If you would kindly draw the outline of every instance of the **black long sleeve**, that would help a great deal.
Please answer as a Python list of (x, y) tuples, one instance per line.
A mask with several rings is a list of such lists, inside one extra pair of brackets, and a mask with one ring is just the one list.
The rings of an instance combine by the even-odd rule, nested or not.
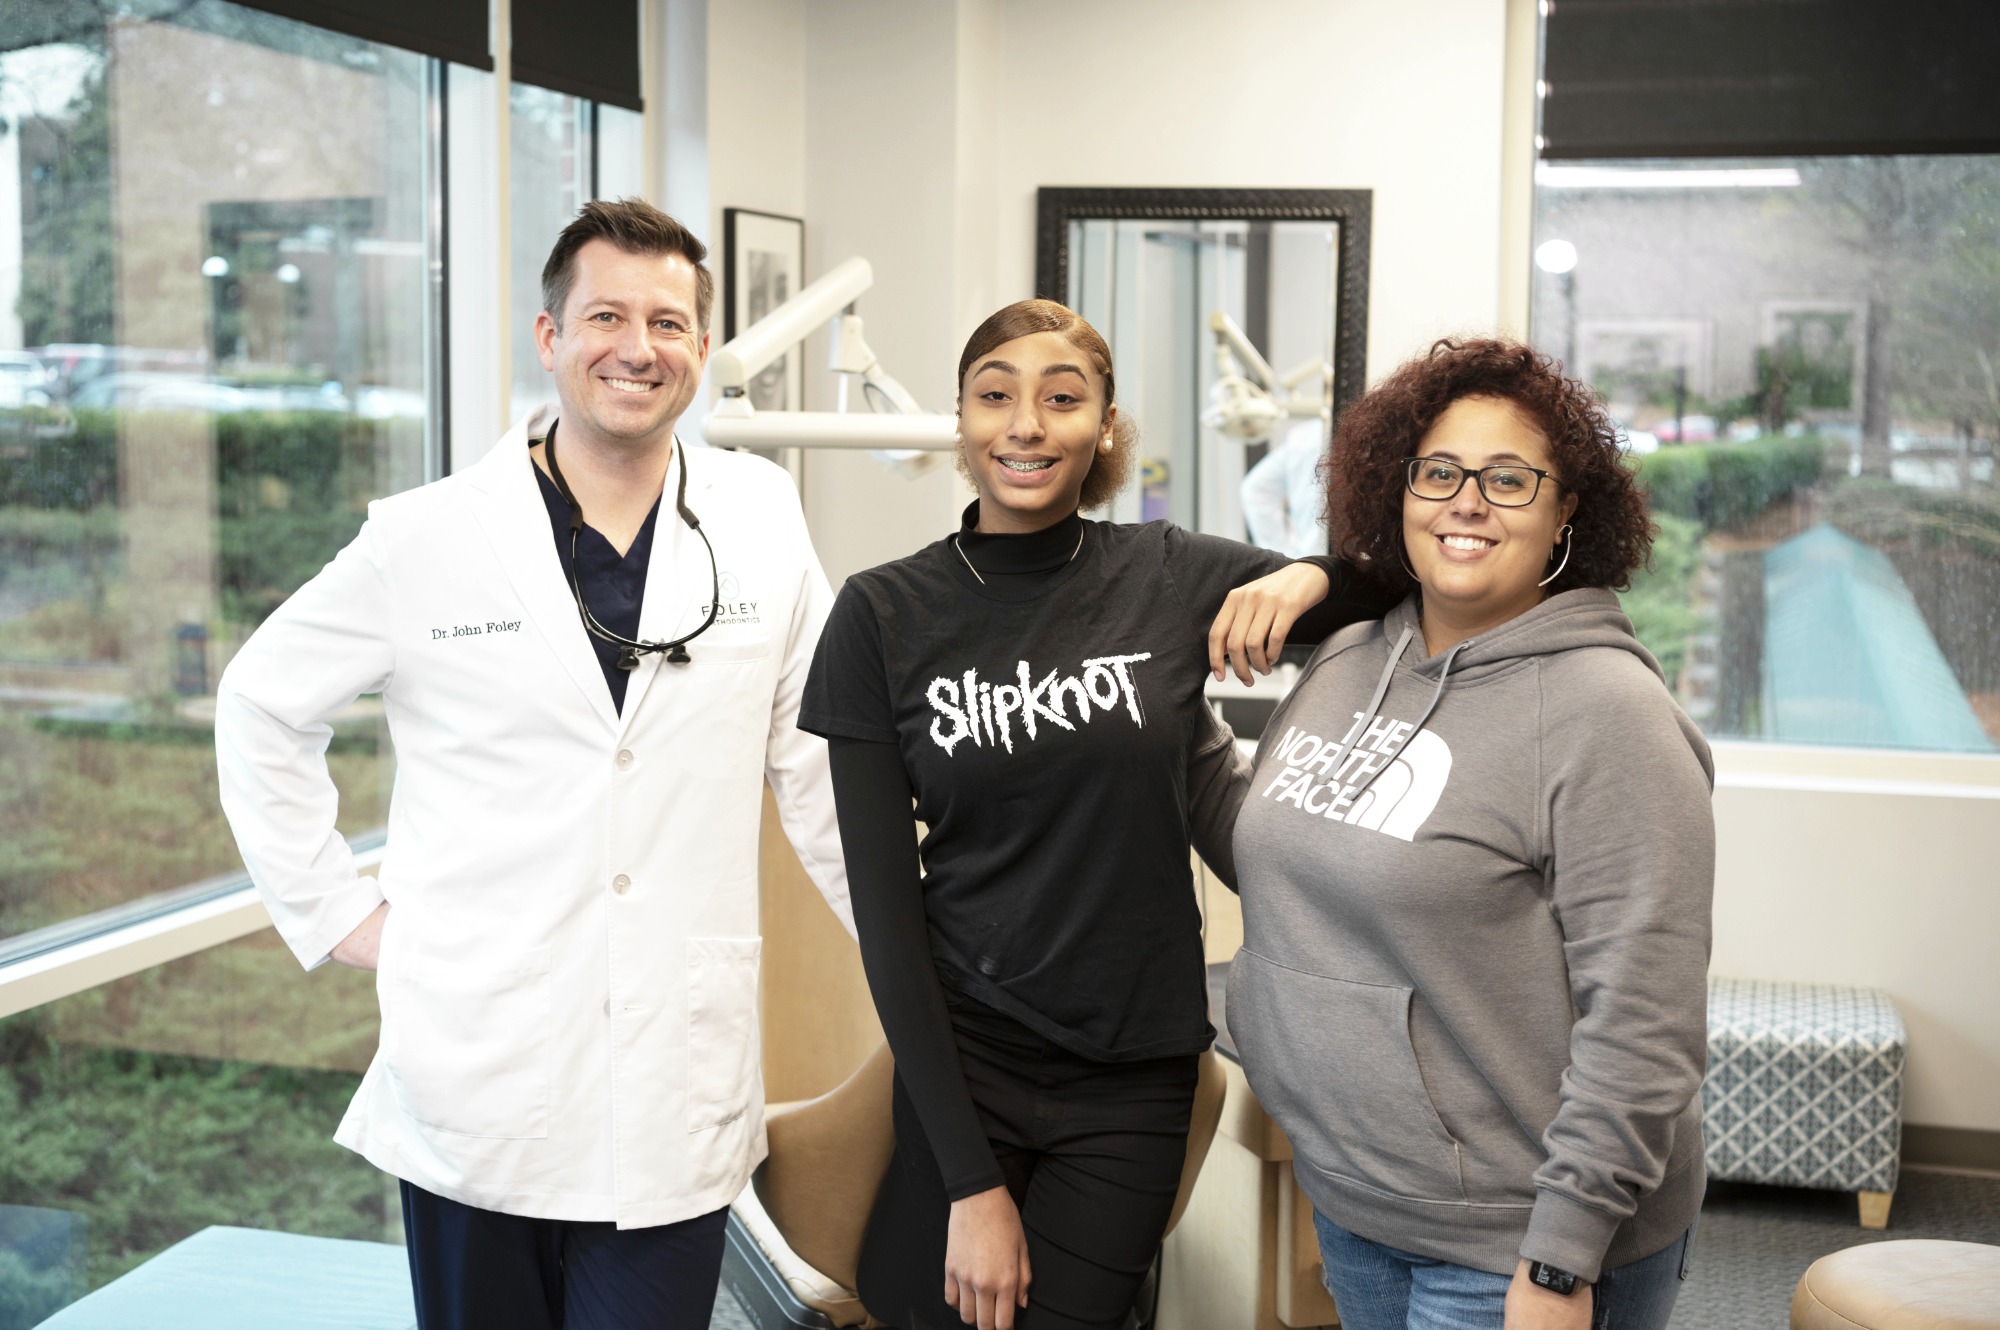
[(834, 737), (828, 740), (836, 806), (863, 964), (881, 1023), (952, 1200), (962, 1199), (1005, 1183), (967, 1089), (929, 940), (912, 810), (912, 785), (899, 747), (892, 743)]
[(1297, 562), (1310, 563), (1326, 574), (1330, 583), (1327, 596), (1298, 619), (1288, 633), (1288, 643), (1313, 647), (1349, 623), (1379, 618), (1402, 600), (1351, 564), (1331, 556), (1310, 556), (1297, 560), (1279, 552), (1220, 537), (1175, 529), (1167, 539), (1168, 573), (1200, 635), (1204, 638), (1229, 591)]
[(1304, 646), (1316, 646), (1339, 629), (1352, 623), (1379, 619), (1403, 599), (1405, 593), (1391, 591), (1353, 565), (1330, 555), (1315, 555), (1296, 560), (1318, 567), (1329, 578), (1329, 592), (1321, 602), (1299, 617), (1288, 634), (1288, 643)]
[(1251, 762), (1237, 750), (1234, 733), (1206, 706), (1197, 721), (1198, 729), (1189, 759), (1187, 781), (1190, 836), (1193, 847), (1211, 873), (1233, 891), (1237, 890), (1233, 845), (1233, 827), (1249, 786)]

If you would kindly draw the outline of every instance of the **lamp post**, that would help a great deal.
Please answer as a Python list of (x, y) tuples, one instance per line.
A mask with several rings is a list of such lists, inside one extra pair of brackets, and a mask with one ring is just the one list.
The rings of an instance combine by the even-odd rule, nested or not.
[(1576, 245), (1565, 239), (1551, 239), (1544, 242), (1535, 249), (1534, 260), (1538, 268), (1558, 278), (1565, 306), (1564, 334), (1562, 362), (1566, 373), (1575, 373), (1577, 321), (1575, 290), (1575, 270), (1579, 257)]

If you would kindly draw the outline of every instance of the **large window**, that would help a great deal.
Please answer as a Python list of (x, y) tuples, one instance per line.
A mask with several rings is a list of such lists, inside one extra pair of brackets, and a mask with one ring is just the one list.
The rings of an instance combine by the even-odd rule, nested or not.
[(1688, 710), (1713, 737), (1989, 753), (2000, 740), (2000, 471), (2000, 157), (1956, 155), (1547, 162), (1538, 169), (1533, 339), (1601, 390), (1624, 426), (1661, 527), (1653, 568), (1625, 599), (1628, 609)]
[[(81, 926), (115, 906), (183, 899), (241, 868), (217, 802), (212, 727), (216, 679), (247, 635), (358, 531), (368, 500), (424, 481), (438, 456), (434, 250), (437, 61), (215, 1), (0, 7), (0, 950), (51, 924)], [(378, 1240), (395, 1234), (396, 1208), (375, 1172), (327, 1139), (373, 1047), (372, 986), (365, 976), (328, 970), (307, 978), (268, 932), (0, 1021), (0, 1325), (27, 1325), (209, 1223), (228, 1223)], [(336, 720), (328, 754), (348, 833), (383, 823), (393, 764), (376, 699), (362, 698)]]
[[(58, 40), (41, 40), (47, 6), (0, 10), (0, 339), (0, 938), (236, 869), (240, 864), (217, 806), (211, 745), (216, 677), (256, 625), (356, 533), (369, 499), (423, 481), (432, 447), (429, 249), (433, 60), (210, 0), (142, 17), (122, 7), (74, 5)], [(331, 756), (348, 831), (381, 825), (392, 766), (377, 702), (363, 698), (337, 720)]]

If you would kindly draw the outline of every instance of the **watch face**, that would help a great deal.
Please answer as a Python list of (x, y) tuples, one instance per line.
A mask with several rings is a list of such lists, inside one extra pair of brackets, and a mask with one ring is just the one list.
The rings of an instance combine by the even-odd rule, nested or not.
[(1529, 1268), (1530, 1282), (1559, 1294), (1568, 1295), (1574, 1292), (1578, 1279), (1576, 1275), (1539, 1262), (1531, 1262)]

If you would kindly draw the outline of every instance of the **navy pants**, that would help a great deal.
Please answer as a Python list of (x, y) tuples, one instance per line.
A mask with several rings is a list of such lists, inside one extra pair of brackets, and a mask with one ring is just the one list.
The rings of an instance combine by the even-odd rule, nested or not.
[(401, 1190), (408, 1253), (420, 1330), (708, 1330), (723, 1258), (726, 1208), (679, 1223), (620, 1231), (613, 1223), (533, 1219), (487, 1211), (442, 1198), (404, 1181)]

